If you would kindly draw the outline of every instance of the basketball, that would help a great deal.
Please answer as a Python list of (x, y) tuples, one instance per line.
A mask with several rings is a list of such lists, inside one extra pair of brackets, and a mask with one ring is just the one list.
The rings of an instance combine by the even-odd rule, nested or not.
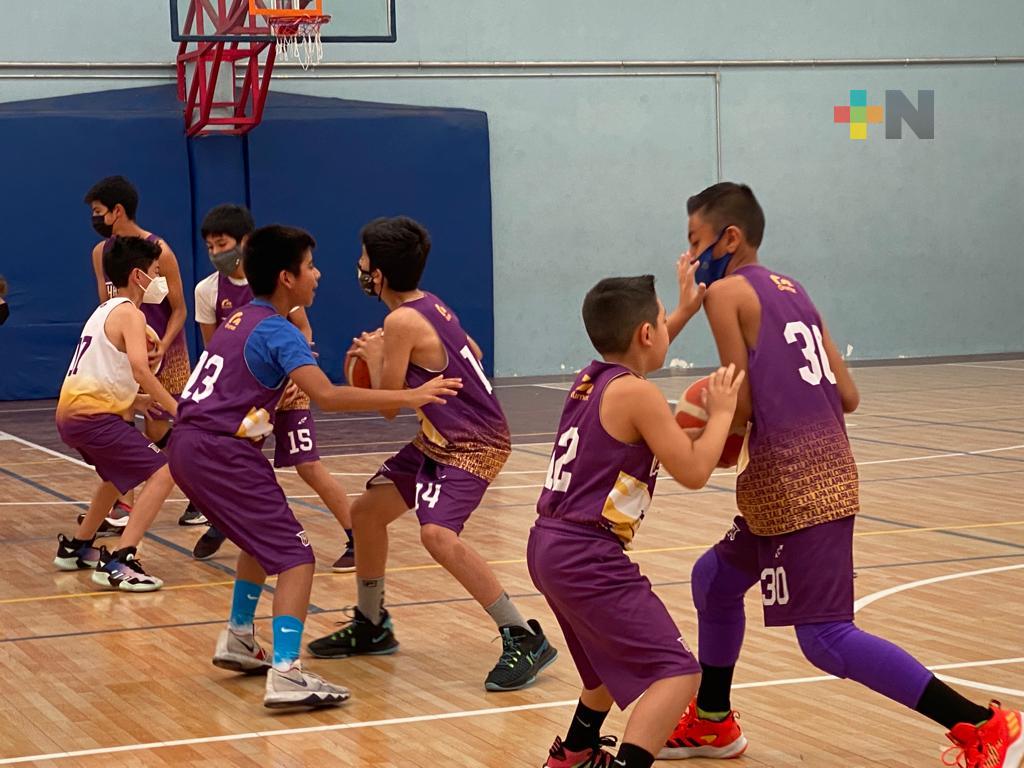
[[(690, 385), (681, 396), (676, 407), (675, 415), (677, 423), (684, 428), (702, 428), (707, 424), (708, 415), (702, 403), (702, 393), (708, 387), (709, 377), (704, 377)], [(740, 455), (745, 437), (745, 431), (732, 431), (727, 438), (723, 452), (718, 463), (718, 467), (727, 468), (736, 466)]]
[(352, 387), (368, 388), (372, 388), (369, 368), (365, 360), (348, 352), (345, 359), (345, 374), (348, 382)]
[[(151, 326), (147, 325), (145, 329), (147, 344), (147, 353), (157, 348), (159, 341), (159, 336), (155, 330)], [(157, 375), (162, 367), (163, 359), (162, 355), (150, 362), (150, 367), (153, 374)]]

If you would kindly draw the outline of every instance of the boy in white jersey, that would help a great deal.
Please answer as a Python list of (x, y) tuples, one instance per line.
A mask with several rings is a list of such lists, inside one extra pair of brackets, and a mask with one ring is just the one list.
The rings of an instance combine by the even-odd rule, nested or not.
[[(150, 289), (159, 275), (160, 247), (139, 237), (116, 238), (103, 257), (103, 269), (115, 288), (115, 296), (100, 305), (85, 325), (60, 393), (55, 420), (62, 439), (95, 467), (103, 482), (99, 485), (73, 539), (60, 535), (55, 565), (63, 571), (94, 567), (93, 582), (125, 591), (152, 591), (160, 588), (162, 581), (146, 573), (137, 559), (137, 546), (174, 485), (163, 453), (128, 421), (136, 410), (142, 412), (153, 402), (172, 415), (177, 412), (177, 403), (149, 369), (145, 328), (147, 324), (139, 304), (156, 297)], [(145, 482), (121, 538), (121, 547), (113, 553), (92, 547), (96, 531), (118, 496)], [(150, 395), (139, 396), (140, 384)]]

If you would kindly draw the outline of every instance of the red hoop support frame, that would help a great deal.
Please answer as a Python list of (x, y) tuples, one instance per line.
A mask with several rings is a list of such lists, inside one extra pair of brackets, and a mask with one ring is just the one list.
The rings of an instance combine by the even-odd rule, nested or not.
[[(185, 129), (188, 136), (245, 134), (260, 123), (276, 56), (275, 46), (266, 42), (213, 42), (191, 43), (183, 41), (179, 45), (176, 63), (179, 100), (184, 102)], [(256, 22), (267, 20), (262, 16), (254, 17), (250, 24), (248, 0), (191, 0), (182, 26), (184, 34), (225, 34), (244, 26), (252, 29)], [(232, 79), (240, 62), (245, 69), (239, 88), (234, 81), (230, 84), (233, 99), (229, 101), (216, 101), (217, 83), (223, 64), (229, 64)], [(213, 116), (213, 109), (230, 109), (230, 115)], [(262, 66), (260, 60), (265, 51), (266, 55)], [(192, 65), (190, 81), (188, 65)], [(264, 31), (270, 35), (269, 24)]]

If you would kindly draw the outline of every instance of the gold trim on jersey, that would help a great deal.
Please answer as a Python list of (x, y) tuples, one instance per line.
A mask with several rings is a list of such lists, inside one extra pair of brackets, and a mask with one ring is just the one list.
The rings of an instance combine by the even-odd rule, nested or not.
[(749, 462), (737, 477), (736, 492), (737, 506), (753, 534), (761, 536), (781, 535), (856, 514), (859, 510), (859, 483), (857, 467), (847, 438), (837, 425), (822, 426), (818, 424), (778, 434), (759, 444), (749, 458)]
[(191, 374), (191, 369), (188, 351), (183, 335), (179, 334), (164, 354), (162, 365), (157, 378), (169, 393), (176, 396), (181, 394)]
[(610, 524), (610, 530), (620, 539), (625, 549), (630, 549), (635, 535), (651, 503), (652, 499), (647, 483), (624, 472), (620, 472), (613, 488), (607, 497), (602, 512), (602, 518)]

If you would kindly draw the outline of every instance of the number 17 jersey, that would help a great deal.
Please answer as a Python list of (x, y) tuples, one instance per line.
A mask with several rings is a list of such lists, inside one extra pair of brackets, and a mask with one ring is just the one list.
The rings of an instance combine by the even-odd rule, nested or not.
[(601, 401), (608, 384), (621, 376), (634, 374), (622, 365), (594, 361), (578, 374), (566, 400), (544, 485), (537, 507), (539, 517), (561, 520), (607, 531), (617, 537), (624, 548), (629, 549), (634, 536), (650, 505), (660, 465), (645, 442), (625, 444), (607, 433), (600, 420)]

